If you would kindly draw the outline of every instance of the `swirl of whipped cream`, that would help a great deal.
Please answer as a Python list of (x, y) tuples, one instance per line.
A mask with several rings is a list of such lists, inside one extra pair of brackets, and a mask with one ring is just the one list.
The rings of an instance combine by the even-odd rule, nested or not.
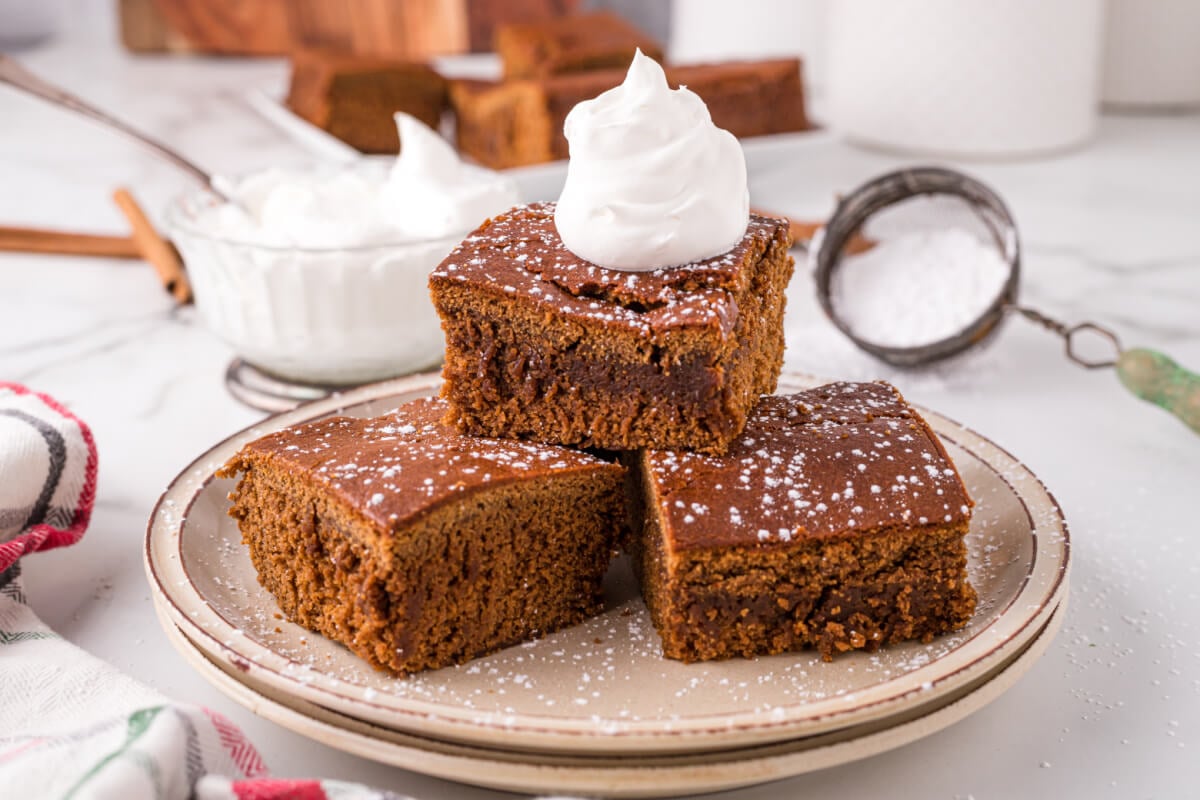
[(563, 127), (571, 149), (567, 178), (555, 212), (555, 225), (565, 246), (576, 255), (600, 266), (627, 271), (646, 271), (691, 263), (729, 251), (745, 234), (750, 217), (745, 157), (735, 136), (715, 126), (702, 98), (684, 87), (672, 91), (661, 66), (638, 51), (623, 84), (573, 107)]
[(226, 184), (238, 202), (216, 205), (199, 220), (209, 232), (231, 240), (271, 246), (329, 249), (409, 243), (462, 235), (518, 202), (516, 186), (510, 179), (492, 171), (462, 163), (451, 146), (434, 131), (406, 113), (395, 114), (402, 145), (401, 155), (389, 165), (377, 159), (364, 159), (345, 165), (298, 169), (271, 168)]

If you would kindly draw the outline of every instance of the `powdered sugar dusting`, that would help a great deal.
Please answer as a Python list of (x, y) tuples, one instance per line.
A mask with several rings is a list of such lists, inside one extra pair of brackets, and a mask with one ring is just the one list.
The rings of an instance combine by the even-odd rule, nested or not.
[(606, 612), (572, 628), (454, 667), (397, 679), (378, 672), (340, 646), (277, 617), (274, 600), (257, 584), (242, 545), (231, 537), (207, 559), (218, 573), (235, 576), (212, 588), (227, 617), (240, 619), (248, 635), (294, 662), (287, 672), (295, 681), (337, 681), (349, 695), (382, 708), (395, 700), (469, 712), (474, 725), (521, 728), (534, 720), (575, 720), (594, 733), (615, 734), (640, 723), (652, 722), (666, 730), (697, 715), (730, 714), (764, 723), (812, 703), (834, 701), (852, 706), (855, 695), (927, 667), (969, 641), (1014, 587), (1005, 580), (1015, 544), (1003, 529), (984, 525), (968, 539), (971, 579), (984, 600), (974, 622), (964, 630), (940, 637), (930, 644), (902, 643), (873, 654), (849, 653), (828, 665), (812, 650), (757, 659), (687, 665), (661, 658), (659, 638), (640, 599), (629, 565), (621, 558), (606, 578)]
[(1009, 265), (995, 246), (958, 227), (934, 231), (916, 231), (892, 237), (861, 254), (845, 257), (831, 278), (831, 300), (836, 313), (858, 337), (883, 346), (908, 347), (925, 345), (950, 337), (975, 322), (1000, 295), (1009, 274)]
[[(220, 463), (201, 463), (188, 479), (199, 494), (182, 517), (183, 504), (163, 504), (159, 515), (171, 531), (180, 530), (178, 563), (185, 565), (187, 577), (179, 586), (193, 586), (211, 615), (199, 614), (201, 629), (230, 644), (249, 663), (252, 676), (275, 671), (273, 680), (314, 688), (331, 703), (354, 702), (355, 714), (432, 729), (439, 724), (493, 738), (496, 730), (513, 730), (528, 736), (547, 731), (560, 746), (578, 736), (617, 736), (636, 731), (668, 732), (720, 728), (761, 727), (856, 707), (881, 693), (920, 694), (941, 687), (940, 659), (964, 647), (986, 647), (1002, 643), (997, 621), (1004, 614), (1026, 612), (1025, 599), (1042, 578), (1030, 578), (1035, 549), (1061, 542), (1065, 532), (1052, 504), (1027, 505), (1013, 490), (1037, 481), (1014, 465), (1000, 473), (949, 439), (948, 446), (977, 505), (967, 538), (969, 578), (981, 596), (977, 613), (966, 628), (926, 644), (908, 641), (874, 653), (847, 653), (828, 665), (812, 652), (691, 665), (665, 660), (627, 564), (619, 560), (607, 576), (605, 613), (581, 625), (465, 664), (401, 679), (378, 672), (340, 646), (284, 620), (272, 597), (260, 587), (234, 521), (225, 515), (233, 480), (207, 480)], [(707, 515), (747, 514), (745, 506), (722, 509), (708, 498), (696, 500), (704, 510), (685, 503), (686, 513)], [(273, 656), (258, 660), (258, 651), (289, 659), (282, 673)], [(866, 504), (861, 487), (853, 500)], [(1049, 561), (1039, 548), (1036, 564)], [(371, 414), (385, 410), (373, 402)]]
[(449, 408), (443, 400), (421, 399), (400, 407), (391, 414), (366, 420), (349, 417), (333, 417), (278, 432), (248, 445), (250, 450), (275, 453), (275, 457), (292, 464), (341, 494), (379, 524), (389, 528), (438, 502), (482, 484), (517, 479), (552, 470), (559, 471), (604, 468), (608, 463), (588, 454), (566, 448), (523, 441), (463, 436), (442, 421)]
[(745, 262), (759, 257), (782, 232), (781, 221), (752, 216), (744, 239), (729, 252), (696, 263), (638, 274), (605, 269), (575, 256), (563, 246), (553, 223), (554, 203), (539, 203), (519, 207), (492, 219), (468, 237), (431, 273), (431, 283), (443, 282), (469, 284), (475, 289), (524, 296), (550, 306), (558, 313), (567, 313), (633, 329), (642, 336), (653, 339), (664, 331), (681, 327), (716, 327), (725, 335), (732, 334), (738, 309), (731, 296), (746, 280)]
[[(889, 385), (881, 383), (838, 383), (794, 395), (763, 398), (727, 455), (719, 457), (681, 451), (655, 451), (647, 457), (664, 517), (679, 546), (707, 546), (714, 535), (730, 543), (790, 542), (794, 537), (828, 535), (905, 524), (951, 523), (969, 518), (970, 504), (953, 466), (918, 416)], [(727, 504), (727, 510), (710, 516), (707, 505)], [(729, 486), (724, 492), (714, 493), (711, 485), (715, 480)], [(698, 513), (689, 503), (705, 501), (705, 513)]]

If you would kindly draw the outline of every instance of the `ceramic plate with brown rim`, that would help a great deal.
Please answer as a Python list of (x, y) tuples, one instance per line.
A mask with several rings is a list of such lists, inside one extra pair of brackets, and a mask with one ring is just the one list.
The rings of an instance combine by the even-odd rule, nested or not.
[[(458, 666), (399, 679), (377, 671), (339, 645), (283, 620), (273, 599), (259, 584), (235, 523), (225, 514), (233, 481), (216, 479), (213, 473), (245, 443), (268, 432), (335, 413), (373, 417), (411, 399), (436, 393), (437, 375), (422, 375), (361, 387), (270, 418), (214, 446), (181, 473), (162, 496), (148, 525), (145, 558), (151, 586), (166, 614), (202, 651), (280, 693), (388, 728), (494, 748), (569, 753), (679, 753), (724, 750), (798, 738), (896, 716), (977, 681), (1020, 650), (1042, 629), (1066, 590), (1069, 549), (1067, 528), (1057, 503), (1032, 472), (988, 439), (935, 413), (922, 410), (957, 465), (977, 506), (968, 538), (969, 576), (979, 595), (978, 610), (966, 628), (928, 643), (907, 642), (872, 653), (848, 653), (827, 664), (814, 652), (688, 665), (661, 658), (658, 639), (625, 562), (617, 561), (606, 580), (606, 611), (573, 628)], [(781, 393), (817, 385), (812, 377), (783, 375)]]
[(165, 616), (160, 603), (155, 603), (169, 640), (186, 660), (218, 689), (257, 714), (299, 734), (354, 755), (436, 777), (508, 791), (579, 796), (652, 797), (720, 791), (782, 779), (872, 756), (904, 745), (948, 727), (996, 699), (1032, 667), (1049, 646), (1065, 615), (1064, 601), (1032, 640), (989, 673), (933, 700), (882, 719), (796, 739), (722, 751), (677, 754), (595, 755), (523, 752), (452, 743), (388, 729), (325, 709), (261, 683), (198, 648)]

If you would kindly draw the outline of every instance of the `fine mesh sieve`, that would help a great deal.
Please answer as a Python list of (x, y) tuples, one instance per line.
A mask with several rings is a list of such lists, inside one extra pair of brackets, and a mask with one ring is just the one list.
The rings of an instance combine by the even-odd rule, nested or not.
[[(835, 326), (863, 350), (891, 364), (907, 368), (927, 364), (961, 353), (995, 334), (1010, 311), (1036, 323), (1062, 338), (1068, 359), (1088, 369), (1115, 367), (1122, 383), (1138, 397), (1163, 407), (1200, 433), (1200, 376), (1183, 368), (1162, 353), (1143, 349), (1123, 349), (1115, 332), (1090, 321), (1070, 326), (1018, 302), (1021, 262), (1019, 239), (1014, 219), (998, 194), (980, 181), (953, 170), (935, 167), (901, 169), (875, 178), (842, 198), (827, 224), (808, 245), (820, 305)], [(992, 293), (974, 296), (965, 317), (952, 315), (963, 310), (950, 308), (945, 320), (954, 325), (927, 340), (898, 342), (869, 337), (850, 323), (844, 302), (840, 309), (836, 292), (840, 270), (857, 269), (860, 263), (847, 260), (873, 257), (902, 239), (909, 242), (927, 232), (931, 236), (953, 230), (966, 232), (981, 254), (992, 261), (1002, 259)], [(920, 315), (928, 304), (917, 302), (919, 295), (940, 287), (881, 283), (889, 294), (878, 299), (895, 315)], [(1098, 358), (1088, 354), (1098, 341), (1112, 354)], [(951, 274), (961, 287), (963, 276), (945, 271), (939, 276), (931, 271), (937, 281)], [(902, 251), (900, 264), (920, 280)]]

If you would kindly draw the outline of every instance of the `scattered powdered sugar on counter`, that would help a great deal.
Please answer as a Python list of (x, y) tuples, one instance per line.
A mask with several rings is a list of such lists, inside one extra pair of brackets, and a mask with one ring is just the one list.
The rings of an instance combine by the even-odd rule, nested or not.
[(860, 254), (844, 258), (831, 277), (831, 301), (837, 315), (857, 337), (883, 346), (916, 347), (940, 341), (964, 330), (981, 316), (1001, 292), (1009, 273), (1008, 263), (995, 247), (964, 230), (952, 228), (943, 230), (912, 232), (889, 238)]

